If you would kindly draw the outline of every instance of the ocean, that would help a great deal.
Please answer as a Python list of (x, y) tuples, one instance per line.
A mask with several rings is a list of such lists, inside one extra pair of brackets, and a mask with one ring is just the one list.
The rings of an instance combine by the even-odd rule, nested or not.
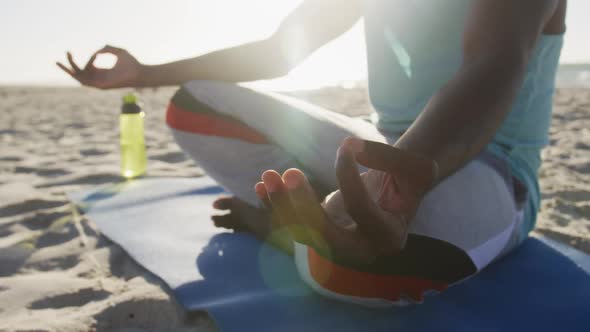
[(590, 88), (590, 64), (562, 64), (559, 68), (556, 80), (557, 87), (566, 88), (577, 87), (586, 88)]

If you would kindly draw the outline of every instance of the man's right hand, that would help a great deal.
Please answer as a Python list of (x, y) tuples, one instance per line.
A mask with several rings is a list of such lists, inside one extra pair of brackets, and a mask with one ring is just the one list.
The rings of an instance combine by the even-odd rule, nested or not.
[[(71, 68), (57, 61), (59, 67), (83, 85), (103, 89), (108, 89), (126, 87), (134, 87), (139, 86), (139, 78), (142, 66), (130, 53), (123, 49), (107, 45), (93, 54), (82, 70), (74, 61), (71, 53), (67, 52), (67, 58)], [(94, 61), (99, 54), (113, 54), (117, 59), (114, 66), (108, 69), (98, 68), (94, 65)]]

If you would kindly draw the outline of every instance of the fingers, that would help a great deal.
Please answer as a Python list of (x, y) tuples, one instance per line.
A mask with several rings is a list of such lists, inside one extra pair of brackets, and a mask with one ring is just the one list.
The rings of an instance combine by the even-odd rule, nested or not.
[(230, 213), (225, 215), (215, 215), (211, 217), (212, 221), (213, 221), (215, 226), (219, 228), (223, 228), (235, 231), (236, 232), (243, 232), (248, 231), (248, 227), (243, 224), (238, 217), (234, 214)]
[(364, 140), (352, 137), (347, 137), (342, 144), (354, 152), (358, 163), (369, 168), (389, 172), (395, 171), (395, 167), (404, 163), (407, 159), (407, 153), (401, 150), (397, 149), (390, 145), (378, 142)]
[(213, 207), (218, 210), (231, 210), (233, 206), (233, 197), (220, 197), (213, 202)]
[(60, 68), (65, 72), (75, 78), (72, 70), (61, 63), (60, 62), (56, 62), (56, 65)]
[(90, 58), (86, 64), (84, 68), (84, 71), (86, 71), (92, 68), (94, 68), (94, 63), (98, 54), (98, 52), (95, 52)]
[(359, 164), (369, 168), (382, 171), (402, 177), (410, 177), (421, 185), (429, 186), (436, 181), (438, 167), (434, 161), (423, 157), (416, 154), (405, 151), (387, 144), (350, 137), (344, 141), (343, 146), (347, 146), (351, 150), (355, 152), (356, 159)]
[(361, 178), (356, 162), (353, 150), (347, 145), (343, 144), (338, 151), (336, 162), (336, 173), (339, 184), (342, 197), (347, 211), (350, 215), (357, 223), (362, 224), (363, 220), (373, 215), (375, 210), (375, 204), (371, 199)]
[(71, 53), (69, 52), (67, 52), (67, 59), (70, 64), (71, 67), (74, 73), (78, 74), (81, 70), (78, 66), (73, 59), (73, 57)]
[(126, 50), (121, 48), (116, 47), (109, 45), (105, 45), (101, 50), (97, 51), (97, 54), (101, 54), (108, 53), (118, 56), (126, 52)]
[(84, 82), (81, 76), (80, 73), (75, 73), (69, 68), (59, 62), (56, 62), (57, 66), (60, 68), (77, 81), (82, 84), (85, 84), (85, 80)]
[(223, 215), (215, 215), (211, 216), (215, 226), (222, 228), (231, 229), (237, 232), (244, 231), (246, 228), (242, 222), (241, 223), (239, 218), (236, 213), (231, 212), (236, 209), (235, 203), (236, 201), (232, 196), (228, 196), (226, 197), (221, 197), (213, 202), (213, 207), (218, 210), (229, 210), (230, 213)]
[(229, 214), (225, 215), (214, 215), (210, 217), (213, 221), (215, 226), (217, 227), (229, 229), (233, 229), (236, 224), (238, 224), (238, 222), (236, 222), (236, 218), (232, 214)]
[(69, 68), (63, 64), (59, 62), (56, 62), (57, 66), (72, 77), (73, 78), (82, 84), (86, 84), (83, 80), (83, 73), (77, 65), (73, 59), (72, 55), (69, 51), (65, 54), (67, 55), (67, 59), (71, 67), (72, 68)]

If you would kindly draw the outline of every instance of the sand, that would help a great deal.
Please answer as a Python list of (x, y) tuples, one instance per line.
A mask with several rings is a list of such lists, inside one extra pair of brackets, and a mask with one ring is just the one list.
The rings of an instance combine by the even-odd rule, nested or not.
[[(0, 331), (215, 331), (214, 322), (203, 312), (187, 313), (176, 303), (169, 290), (159, 280), (139, 266), (117, 246), (104, 237), (92, 222), (77, 213), (66, 199), (65, 193), (119, 180), (118, 149), (118, 115), (121, 97), (125, 91), (103, 91), (81, 88), (47, 88), (3, 87), (0, 91)], [(542, 208), (536, 232), (564, 241), (590, 253), (590, 90), (562, 89), (557, 92), (550, 146), (543, 153), (544, 164), (540, 172), (543, 195)], [(175, 89), (141, 90), (146, 112), (146, 136), (149, 159), (148, 176), (198, 176), (203, 173), (193, 162), (185, 157), (173, 141), (163, 122), (165, 106)], [(327, 88), (320, 90), (293, 94), (332, 109), (351, 115), (368, 114), (369, 108), (364, 89)]]

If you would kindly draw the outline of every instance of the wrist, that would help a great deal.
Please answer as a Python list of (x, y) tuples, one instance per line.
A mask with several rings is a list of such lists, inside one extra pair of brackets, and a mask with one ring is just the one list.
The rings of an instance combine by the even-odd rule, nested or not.
[(152, 67), (153, 66), (145, 65), (140, 63), (138, 66), (137, 74), (133, 83), (134, 87), (146, 87), (153, 86), (150, 82), (150, 75)]
[(393, 146), (398, 149), (405, 152), (407, 155), (404, 170), (405, 170), (404, 174), (412, 185), (421, 195), (424, 195), (432, 189), (440, 181), (440, 169), (439, 164), (436, 159), (424, 153), (418, 152), (402, 144), (401, 145), (399, 140)]

